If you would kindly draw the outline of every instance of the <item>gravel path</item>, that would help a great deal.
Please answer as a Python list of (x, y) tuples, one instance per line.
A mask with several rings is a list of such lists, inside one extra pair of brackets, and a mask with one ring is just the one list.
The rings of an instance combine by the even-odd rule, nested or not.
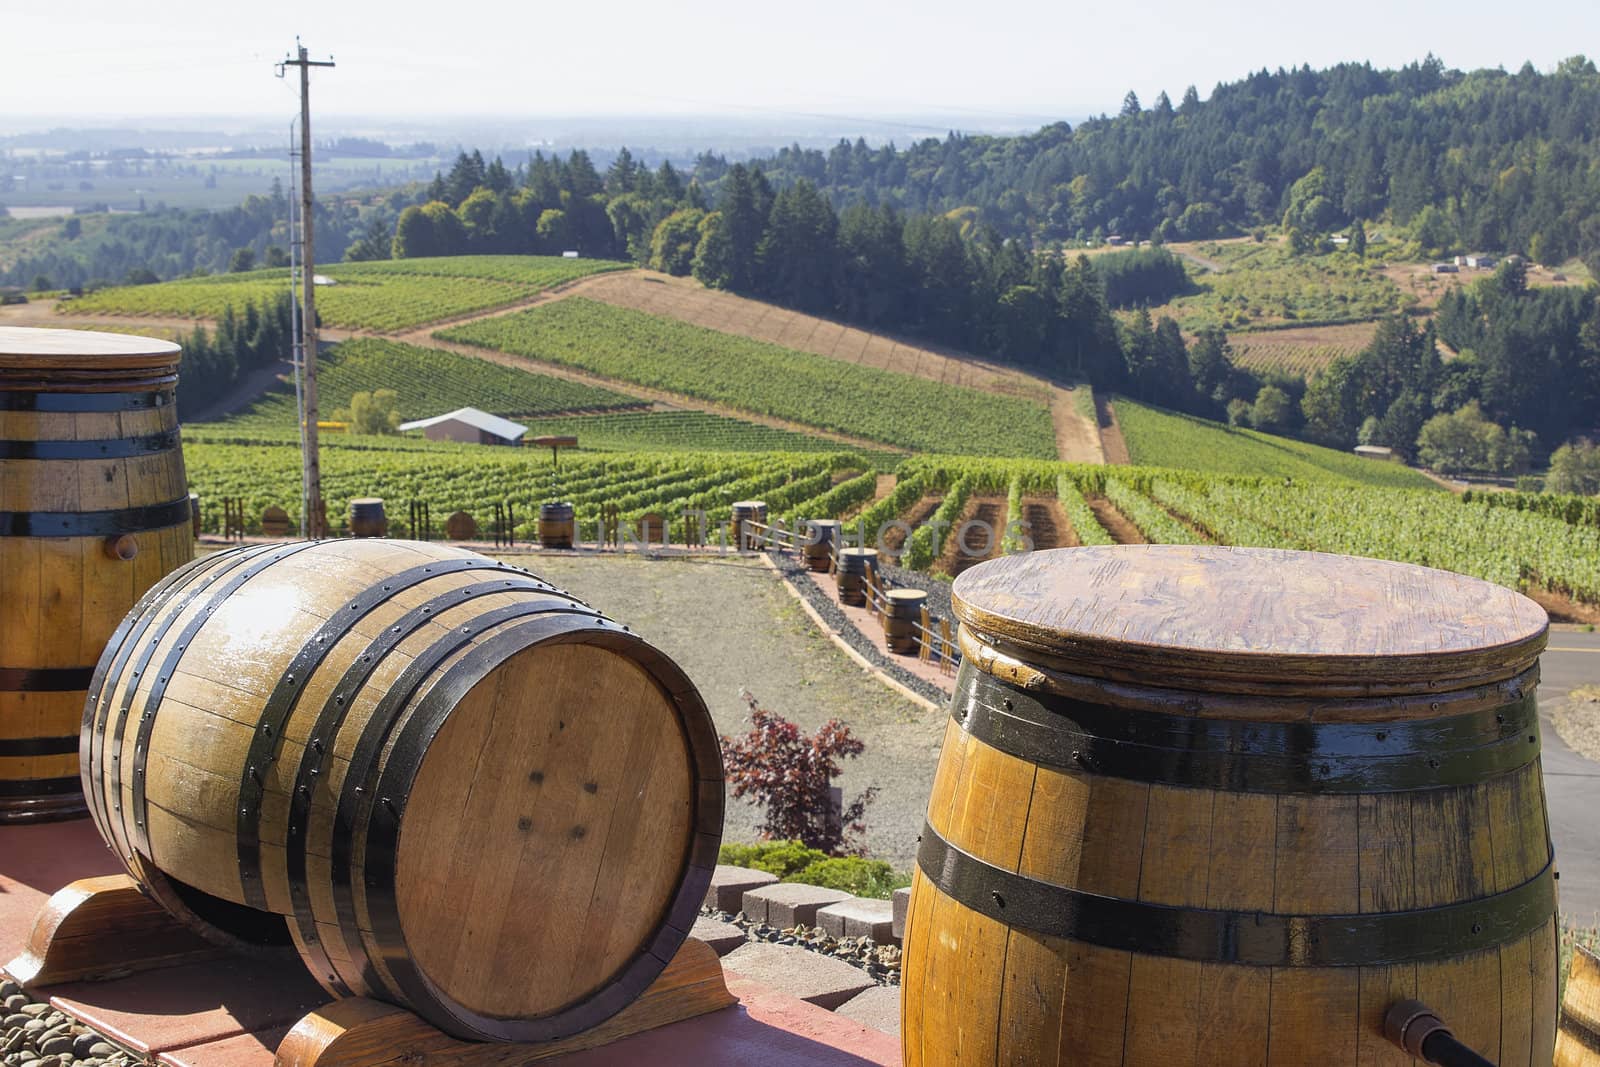
[(1600, 686), (1576, 689), (1570, 694), (1564, 704), (1555, 711), (1552, 717), (1557, 732), (1570, 748), (1589, 760), (1600, 761)]
[[(838, 782), (848, 801), (868, 786), (878, 786), (878, 795), (866, 813), (868, 854), (907, 870), (913, 861), (944, 728), (944, 716), (912, 704), (866, 674), (819, 631), (772, 573), (759, 560), (728, 557), (694, 560), (575, 555), (512, 559), (585, 599), (646, 638), (677, 661), (697, 685), (722, 734), (747, 730), (740, 689), (748, 689), (767, 707), (812, 732), (830, 717), (841, 718), (866, 745), (863, 755), (847, 762)], [(759, 810), (730, 798), (725, 828), (727, 841), (755, 841)]]
[(46, 1003), (32, 1001), (15, 982), (0, 981), (0, 1063), (7, 1067), (128, 1067), (135, 1061), (132, 1055), (117, 1047), (89, 1028), (75, 1022)]

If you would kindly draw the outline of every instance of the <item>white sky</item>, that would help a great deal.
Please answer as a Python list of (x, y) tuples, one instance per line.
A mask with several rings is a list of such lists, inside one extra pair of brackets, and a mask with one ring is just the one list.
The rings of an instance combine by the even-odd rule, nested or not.
[(1148, 105), (1162, 88), (1176, 101), (1190, 82), (1202, 91), (1260, 68), (1357, 60), (1393, 67), (1433, 51), (1453, 67), (1519, 67), (1526, 59), (1545, 70), (1573, 52), (1600, 53), (1600, 4), (1593, 0), (1550, 0), (1526, 9), (1497, 0), (1344, 0), (1334, 5), (1261, 0), (1145, 0), (1141, 3), (1044, 0), (822, 0), (507, 2), (240, 0), (77, 0), (69, 3), (0, 3), (0, 129), (8, 118), (290, 114), (296, 106), (291, 86), (274, 80), (272, 66), (301, 34), (316, 59), (332, 54), (339, 68), (314, 74), (314, 105), (323, 116), (762, 114), (891, 115), (971, 115), (973, 125), (1031, 123), (1115, 110), (1130, 87)]

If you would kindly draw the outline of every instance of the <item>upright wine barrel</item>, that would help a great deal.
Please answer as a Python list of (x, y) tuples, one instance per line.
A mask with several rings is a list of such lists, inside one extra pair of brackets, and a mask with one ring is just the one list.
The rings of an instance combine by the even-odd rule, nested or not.
[(887, 607), (883, 619), (883, 625), (887, 647), (894, 652), (912, 655), (918, 651), (920, 640), (917, 628), (920, 623), (927, 596), (926, 591), (907, 588), (889, 589), (885, 596)]
[(198, 560), (164, 580), (122, 623), (96, 669), (80, 737), (84, 783), (101, 833), (145, 891), (198, 931), (226, 945), (296, 948), (313, 975), (335, 994), (373, 996), (401, 1003), (450, 1033), (468, 1039), (537, 1041), (586, 1030), (631, 1002), (664, 969), (692, 925), (716, 862), (724, 802), (715, 726), (694, 686), (664, 654), (600, 613), (526, 572), (467, 551), (419, 541), (345, 540), (242, 546)]
[(853, 547), (841, 549), (838, 553), (835, 577), (837, 589), (842, 603), (854, 606), (866, 605), (865, 580), (868, 571), (875, 571), (878, 565), (878, 551), (870, 548)]
[(276, 505), (269, 505), (263, 512), (261, 522), (261, 530), (263, 535), (269, 537), (286, 537), (292, 532), (293, 525), (286, 510)]
[(478, 539), (479, 529), (477, 523), (468, 513), (458, 510), (447, 517), (445, 528), (446, 538), (453, 541), (465, 541)]
[(1175, 546), (1126, 546), (1032, 552), (981, 563), (955, 580), (952, 597), (964, 654), (919, 850), (905, 943), (902, 1029), (906, 1064), (1295, 1065), (1409, 1062), (1384, 1039), (1385, 1010), (1404, 998), (1425, 1002), (1465, 1044), (1498, 1063), (1549, 1064), (1556, 1035), (1557, 936), (1553, 857), (1546, 821), (1534, 687), (1548, 623), (1542, 608), (1514, 592), (1472, 578), (1398, 563), (1284, 551)]
[(349, 504), (349, 528), (352, 536), (359, 538), (386, 537), (388, 532), (388, 523), (382, 498), (353, 498)]
[(180, 349), (161, 340), (72, 330), (0, 327), (0, 698), (0, 822), (38, 821), (83, 815), (76, 736), (94, 663), (118, 622), (153, 583), (191, 557), (190, 508), (174, 399)]
[(826, 573), (831, 567), (833, 553), (840, 541), (841, 524), (834, 520), (807, 520), (806, 531), (802, 552), (803, 558), (809, 570), (819, 573)]
[(637, 522), (637, 528), (641, 544), (664, 546), (667, 542), (667, 525), (665, 517), (657, 512), (650, 512), (640, 517)]
[(1554, 1057), (1554, 1067), (1600, 1067), (1600, 958), (1590, 949), (1578, 944), (1574, 949), (1563, 998)]
[(763, 543), (760, 531), (746, 531), (745, 522), (766, 524), (768, 520), (768, 509), (764, 501), (740, 501), (731, 505), (729, 528), (730, 539), (740, 551), (758, 550)]
[(566, 502), (548, 502), (540, 505), (538, 523), (538, 536), (541, 547), (566, 549), (573, 546), (575, 535), (575, 514), (572, 505)]

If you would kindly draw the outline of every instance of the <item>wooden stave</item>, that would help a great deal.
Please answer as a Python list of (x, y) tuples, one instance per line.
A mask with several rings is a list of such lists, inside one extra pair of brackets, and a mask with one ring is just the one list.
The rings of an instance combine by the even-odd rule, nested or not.
[[(1326, 977), (1328, 969), (1259, 969), (1239, 965), (1171, 960), (1007, 928), (944, 893), (921, 864), (916, 867), (905, 951), (905, 998), (901, 1015), (907, 1065), (946, 1062), (945, 1042), (955, 1036), (943, 1017), (955, 1011), (963, 1033), (979, 1032), (997, 1036), (980, 1041), (976, 1062), (1019, 1062), (1069, 1062), (1068, 1055), (1084, 1057), (1083, 1062), (1150, 1062), (1175, 1055), (1178, 1062), (1206, 1062), (1189, 1058), (1219, 1037), (1196, 1022), (1185, 1049), (1153, 1049), (1139, 1044), (1143, 1034), (1182, 1023), (1159, 1017), (1140, 1024), (1130, 985), (1139, 974), (1164, 973), (1166, 985), (1143, 989), (1146, 1000), (1156, 999), (1174, 981), (1203, 999), (1219, 990), (1261, 983), (1260, 970), (1266, 970), (1268, 984), (1283, 980), (1286, 990), (1307, 983), (1349, 983), (1348, 977)], [(997, 866), (1010, 870), (1026, 869), (1044, 855), (1027, 835), (1037, 811), (1046, 837), (1073, 836), (1049, 820), (1053, 812), (1039, 797), (1061, 799), (1067, 783), (1089, 783), (1087, 795), (1092, 798), (1097, 787), (1105, 791), (1107, 806), (1115, 800), (1128, 807), (1139, 786), (1086, 771), (1056, 771), (1012, 757), (965, 733), (957, 706), (953, 706), (929, 810), (929, 829), (950, 836), (972, 851), (998, 853)], [(1498, 1028), (1503, 1017), (1508, 1062), (1548, 1062), (1553, 1037), (1555, 973), (1555, 918), (1553, 914), (1542, 926), (1491, 949), (1465, 954), (1455, 961), (1454, 981), (1468, 981), (1492, 962), (1497, 975), (1504, 959), (1508, 974), (1533, 969), (1530, 1005), (1496, 1004), (1493, 1016)], [(1370, 1002), (1363, 996), (1357, 1013), (1350, 1015), (1347, 1039), (1360, 1045), (1362, 1056), (1387, 1056), (1382, 1031), (1383, 1010), (1399, 995), (1419, 996), (1418, 974), (1428, 974), (1419, 994), (1457, 1027), (1459, 1037), (1481, 1039), (1485, 1004), (1458, 1000), (1452, 992), (1450, 964), (1416, 964), (1412, 978), (1393, 989), (1396, 996)], [(1023, 782), (1029, 774), (1036, 775), (1029, 797), (1012, 797), (1008, 803), (1030, 813), (1018, 841), (979, 816), (962, 830), (959, 813), (978, 796), (964, 774), (978, 774), (987, 769), (987, 789), (999, 782)], [(1021, 994), (1003, 967), (1026, 975), (1031, 964), (1045, 969), (1046, 997), (1062, 986), (1052, 986), (1049, 974), (1080, 972), (1090, 976), (1084, 1004), (1076, 1004), (1070, 979), (1060, 978), (1068, 991), (1057, 1015), (1042, 1022), (1016, 1006)], [(962, 997), (982, 1005), (964, 1016), (946, 999), (950, 991), (928, 991), (936, 979), (928, 961), (937, 959), (941, 937), (959, 940), (967, 954)], [(1537, 759), (1497, 779), (1480, 784), (1479, 790), (1491, 790), (1520, 774), (1522, 796), (1537, 795), (1536, 810), (1525, 811), (1523, 824), (1544, 831), (1542, 783)], [(1145, 795), (1192, 796), (1183, 803), (1210, 811), (1205, 802), (1237, 804), (1242, 794), (1151, 785)], [(1140, 868), (1134, 867), (1134, 881), (1118, 886), (1103, 862), (1099, 872), (1089, 871), (1090, 890), (1113, 896), (1142, 898)], [(1264, 1032), (1265, 1011), (1236, 1020), (1237, 1027), (1222, 1027), (1228, 1034)], [(1307, 1052), (1273, 1042), (1271, 1063), (1302, 1063)], [(1389, 972), (1400, 973), (1405, 967), (1359, 967), (1360, 982), (1378, 984)], [(1180, 840), (1144, 837), (1140, 849), (1145, 856), (1152, 847), (1166, 846), (1163, 855), (1180, 848)], [(1237, 1052), (1237, 1062), (1268, 1062), (1264, 1049)], [(1142, 813), (1122, 828), (1136, 835), (1151, 832)], [(1538, 858), (1531, 853), (1522, 857), (1521, 874), (1531, 874)], [(1088, 857), (1091, 826), (1084, 822), (1080, 847)], [(969, 656), (962, 673), (979, 671), (979, 659)], [(1050, 1031), (1031, 1044), (1020, 1035)], [(1355, 799), (1357, 804), (1382, 802), (1370, 795)], [(1546, 831), (1542, 851), (1549, 864), (1550, 846)], [(968, 946), (986, 936), (988, 948)], [(1336, 1050), (1339, 1042), (1328, 1040), (1321, 1047)], [(1476, 806), (1487, 813), (1489, 801), (1480, 799)], [(1480, 1045), (1493, 1057), (1500, 1047)], [(1101, 1017), (1114, 1021), (1103, 1026), (1095, 1021)], [(997, 929), (1005, 932), (998, 942), (993, 935)], [(1095, 975), (1108, 976), (1096, 987)], [(1209, 881), (1201, 869), (1199, 883)], [(982, 990), (993, 987), (993, 997)]]
[(1554, 1067), (1600, 1067), (1600, 959), (1593, 950), (1581, 945), (1575, 945), (1561, 1008), (1553, 1062)]
[[(38, 383), (0, 374), (0, 454), (9, 475), (0, 488), (0, 610), (0, 666), (0, 823), (47, 821), (81, 816), (87, 812), (79, 781), (77, 731), (93, 663), (121, 615), (168, 571), (191, 558), (190, 517), (171, 375), (151, 384), (145, 371), (108, 365), (90, 372), (64, 371)], [(47, 593), (56, 599), (48, 607), (41, 598)]]
[[(622, 1008), (642, 987), (637, 984), (642, 974), (645, 984), (660, 970), (687, 933), (710, 878), (720, 834), (722, 790), (714, 729), (693, 686), (670, 661), (633, 635), (567, 595), (517, 569), (483, 560), (485, 567), (460, 573), (476, 583), (492, 573), (496, 586), (501, 579), (514, 582), (519, 590), (537, 590), (543, 599), (531, 606), (547, 616), (551, 607), (559, 605), (573, 617), (572, 626), (604, 629), (604, 639), (644, 656), (655, 657), (651, 677), (666, 676), (676, 679), (675, 704), (690, 714), (683, 729), (695, 734), (693, 739), (700, 779), (696, 802), (702, 831), (685, 850), (684, 873), (672, 911), (663, 921), (652, 948), (635, 960), (625, 989), (621, 978), (607, 986), (607, 998), (600, 1006), (607, 1013)], [(354, 991), (395, 999), (390, 972), (378, 956), (387, 946), (372, 941), (365, 929), (355, 928), (340, 946), (358, 960), (352, 973), (349, 959), (339, 968), (323, 954), (319, 960), (309, 949), (303, 931), (316, 930), (320, 916), (303, 912), (305, 900), (295, 900), (292, 914), (281, 915), (289, 920), (297, 948), (320, 982), (341, 993)], [(189, 898), (180, 882), (176, 884), (139, 848), (128, 849), (127, 842), (138, 835), (124, 823), (102, 826), (102, 831), (142, 886), (188, 924), (212, 940), (258, 953), (279, 951), (272, 946), (253, 943), (250, 939), (232, 936), (225, 930), (220, 930), (184, 902)], [(233, 550), (200, 562), (186, 573), (174, 576), (165, 592), (170, 594), (189, 585), (198, 593), (206, 589), (214, 590), (228, 584), (217, 580), (231, 573), (236, 579), (252, 567), (313, 546), (313, 542), (299, 545), (258, 546)], [(598, 1021), (594, 1004), (534, 1024), (485, 1020), (486, 1030), (467, 1031), (459, 1017), (453, 1016), (436, 1004), (430, 1017), (435, 1023), (463, 1036), (504, 1040), (524, 1040), (517, 1033), (553, 1033), (564, 1026), (580, 1028)], [(84, 742), (87, 749), (97, 728), (103, 735), (108, 711), (118, 690), (114, 677), (97, 711), (93, 702), (86, 714)], [(161, 616), (166, 607), (166, 628), (169, 633), (180, 618), (193, 618), (204, 606), (202, 597), (182, 606), (158, 605), (144, 616), (146, 622)], [(534, 611), (528, 611), (508, 620), (498, 631), (491, 627), (483, 633), (485, 639), (505, 632)], [(332, 798), (342, 806), (347, 805), (352, 782), (345, 780), (339, 796)], [(424, 545), (441, 556), (464, 557), (472, 554)], [(359, 833), (371, 813), (370, 802), (354, 825)], [(365, 880), (358, 865), (351, 880), (360, 889)], [(456, 661), (451, 655), (434, 666), (442, 671)], [(418, 682), (431, 687), (437, 678), (431, 671)], [(443, 624), (448, 612), (441, 612), (427, 625)], [(152, 651), (163, 644), (159, 637), (146, 643)], [(302, 762), (311, 752), (303, 746), (298, 750)], [(262, 912), (269, 919), (280, 919), (280, 912)], [(587, 643), (585, 631), (572, 636)], [(356, 900), (365, 917), (366, 901)], [(107, 653), (107, 663), (117, 654), (115, 648)], [(379, 762), (374, 773), (391, 765)], [(138, 628), (130, 615), (130, 631)], [(678, 924), (669, 930), (667, 918)], [(488, 597), (507, 595), (495, 590)], [(101, 765), (109, 769), (109, 761), (101, 760)], [(99, 810), (110, 816), (103, 803)], [(207, 577), (207, 570), (218, 572)], [(715, 835), (706, 831), (714, 826)]]

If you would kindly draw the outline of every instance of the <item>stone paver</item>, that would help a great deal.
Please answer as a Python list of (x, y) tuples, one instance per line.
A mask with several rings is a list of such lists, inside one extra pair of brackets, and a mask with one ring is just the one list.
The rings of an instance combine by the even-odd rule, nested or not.
[(726, 968), (817, 1006), (833, 1010), (875, 985), (865, 971), (843, 961), (806, 949), (763, 942), (750, 942), (722, 958)]
[(818, 911), (823, 907), (853, 897), (846, 892), (798, 883), (781, 883), (747, 891), (743, 896), (742, 908), (747, 918), (783, 929), (802, 924), (815, 925)]
[(850, 999), (836, 1010), (837, 1014), (882, 1032), (896, 1035), (900, 1033), (901, 1006), (901, 986), (881, 986), (875, 985)]
[(768, 872), (737, 866), (718, 864), (715, 869), (704, 901), (705, 905), (720, 911), (735, 913), (741, 910), (744, 892), (777, 883), (778, 877)]
[(893, 942), (893, 905), (891, 901), (865, 898), (853, 898), (826, 906), (818, 910), (816, 924), (833, 937), (870, 938), (881, 945)]
[(895, 942), (903, 942), (905, 934), (905, 928), (909, 907), (911, 891), (910, 887), (905, 887), (895, 890), (892, 896), (892, 932)]
[(700, 915), (696, 919), (690, 932), (690, 936), (705, 942), (720, 956), (724, 956), (748, 941), (745, 932), (734, 924)]

